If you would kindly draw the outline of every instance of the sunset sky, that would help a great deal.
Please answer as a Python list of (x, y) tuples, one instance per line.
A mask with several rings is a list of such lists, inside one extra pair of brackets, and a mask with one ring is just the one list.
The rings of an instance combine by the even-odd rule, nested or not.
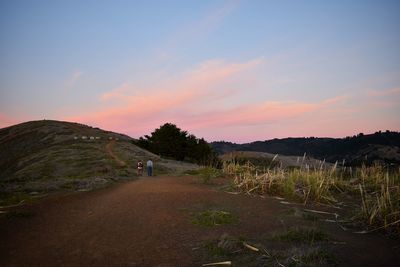
[(150, 132), (164, 123), (169, 122), (209, 141), (225, 140), (239, 143), (276, 138), (305, 136), (336, 137), (386, 130), (400, 131), (400, 1), (337, 0), (333, 1), (269, 1), (265, 0), (221, 1), (169, 1), (27, 0), (0, 0), (0, 128), (29, 120), (50, 119), (72, 121), (127, 134), (136, 138)]

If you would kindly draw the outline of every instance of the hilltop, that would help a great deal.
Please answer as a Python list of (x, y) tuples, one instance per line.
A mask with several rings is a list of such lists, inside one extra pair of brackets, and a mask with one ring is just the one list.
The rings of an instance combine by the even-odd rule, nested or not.
[(210, 143), (217, 153), (222, 154), (234, 151), (252, 151), (291, 156), (303, 156), (305, 152), (307, 156), (322, 160), (324, 159), (329, 162), (333, 162), (337, 161), (341, 162), (344, 160), (346, 164), (353, 165), (360, 165), (362, 162), (371, 163), (376, 160), (392, 164), (400, 164), (400, 133), (396, 132), (387, 131), (385, 132), (377, 132), (373, 134), (359, 134), (353, 137), (339, 138), (318, 138), (314, 137), (302, 138), (293, 138), (275, 139), (262, 141), (258, 141), (242, 144), (237, 144), (223, 141)]
[(164, 159), (133, 144), (134, 139), (125, 135), (100, 129), (77, 123), (48, 120), (28, 122), (0, 129), (0, 193), (22, 191), (20, 192), (53, 191), (63, 189), (85, 190), (114, 181), (136, 178), (136, 164), (139, 159), (144, 160), (151, 159), (155, 162), (155, 174), (167, 173), (172, 174), (189, 169), (197, 168), (197, 165)]

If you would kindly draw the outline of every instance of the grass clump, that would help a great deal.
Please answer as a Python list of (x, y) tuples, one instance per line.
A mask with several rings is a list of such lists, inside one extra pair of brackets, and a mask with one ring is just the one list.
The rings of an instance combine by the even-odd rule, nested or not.
[(289, 253), (290, 257), (286, 257), (286, 260), (283, 262), (287, 265), (284, 266), (339, 266), (337, 258), (331, 253), (318, 247), (297, 247), (290, 250)]
[(194, 169), (190, 170), (186, 170), (184, 173), (184, 174), (191, 175), (200, 175), (200, 170), (198, 169)]
[(222, 175), (222, 171), (218, 169), (210, 167), (204, 167), (206, 168), (199, 169), (198, 172), (201, 178), (202, 178), (202, 182), (206, 184), (210, 182), (211, 180), (212, 179), (220, 177)]
[(290, 242), (296, 242), (300, 243), (309, 244), (311, 245), (317, 242), (329, 241), (330, 239), (328, 235), (321, 230), (320, 229), (312, 228), (292, 228), (283, 233), (277, 234), (272, 238), (275, 240), (285, 241)]
[(222, 175), (222, 170), (211, 167), (205, 167), (200, 169), (188, 170), (184, 172), (184, 173), (188, 175), (196, 175), (201, 177), (203, 183), (207, 184), (208, 183), (212, 180), (210, 179), (221, 177)]
[(238, 218), (229, 212), (216, 210), (208, 210), (206, 211), (200, 212), (196, 214), (192, 220), (192, 223), (198, 225), (209, 227), (220, 225), (236, 224), (238, 222)]
[[(267, 169), (262, 172), (248, 161), (244, 166), (232, 161), (224, 162), (223, 169), (224, 173), (232, 177), (233, 185), (238, 191), (262, 194), (279, 195), (300, 201), (305, 204), (311, 201), (314, 202), (334, 204), (338, 203), (337, 198), (337, 194), (344, 193), (349, 196), (352, 194), (355, 200), (360, 199), (360, 208), (356, 210), (357, 216), (355, 216), (355, 220), (361, 220), (368, 226), (373, 227), (373, 231), (378, 229), (382, 229), (400, 235), (400, 169), (394, 170), (381, 164), (377, 164), (354, 169), (345, 167), (339, 168), (337, 164), (327, 168), (322, 161), (319, 167), (311, 168), (307, 165), (296, 168), (286, 168), (279, 167)], [(353, 193), (359, 193), (358, 197)]]
[(360, 182), (358, 186), (361, 196), (361, 211), (357, 214), (359, 218), (363, 219), (368, 225), (372, 226), (376, 229), (384, 229), (395, 233), (400, 234), (400, 169), (391, 173), (384, 171), (380, 165), (368, 168), (364, 166), (360, 169)]
[(336, 170), (336, 165), (330, 169), (324, 168), (322, 164), (318, 169), (311, 169), (307, 167), (298, 169), (286, 169), (279, 167), (268, 169), (264, 172), (260, 172), (258, 168), (249, 162), (243, 166), (233, 162), (224, 162), (224, 172), (234, 177), (234, 183), (239, 190), (247, 192), (256, 192), (262, 194), (268, 193), (271, 194), (278, 194), (306, 202), (310, 200), (318, 201), (335, 201), (332, 192), (338, 182), (338, 177), (334, 175)]

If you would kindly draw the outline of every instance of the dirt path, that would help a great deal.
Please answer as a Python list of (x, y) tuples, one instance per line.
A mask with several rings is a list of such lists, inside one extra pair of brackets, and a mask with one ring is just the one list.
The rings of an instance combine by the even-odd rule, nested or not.
[(110, 140), (110, 142), (106, 145), (106, 149), (110, 156), (121, 166), (125, 166), (126, 164), (126, 162), (122, 160), (116, 155), (115, 155), (113, 150), (115, 142), (115, 140)]
[[(251, 239), (261, 238), (276, 231), (285, 229), (291, 224), (300, 222), (280, 216), (288, 210), (287, 205), (280, 204), (279, 200), (224, 193), (214, 187), (200, 184), (197, 177), (163, 177), (145, 178), (101, 190), (64, 196), (51, 197), (34, 204), (24, 205), (22, 216), (0, 217), (0, 266), (199, 266), (207, 261), (195, 254), (205, 241), (219, 237), (225, 233)], [(370, 235), (356, 236), (343, 231), (337, 226), (328, 226), (328, 230), (343, 244), (334, 245), (339, 257), (350, 266), (394, 266), (399, 257), (392, 251), (392, 244), (385, 239)], [(224, 225), (208, 228), (192, 224), (191, 217), (194, 212), (203, 211), (208, 209), (220, 209), (229, 211), (238, 215), (240, 220), (239, 225)]]

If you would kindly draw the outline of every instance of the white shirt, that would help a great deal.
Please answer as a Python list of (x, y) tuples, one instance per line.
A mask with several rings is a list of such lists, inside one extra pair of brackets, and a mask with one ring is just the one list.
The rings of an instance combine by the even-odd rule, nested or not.
[(150, 160), (148, 160), (147, 163), (147, 167), (153, 167), (153, 162)]

